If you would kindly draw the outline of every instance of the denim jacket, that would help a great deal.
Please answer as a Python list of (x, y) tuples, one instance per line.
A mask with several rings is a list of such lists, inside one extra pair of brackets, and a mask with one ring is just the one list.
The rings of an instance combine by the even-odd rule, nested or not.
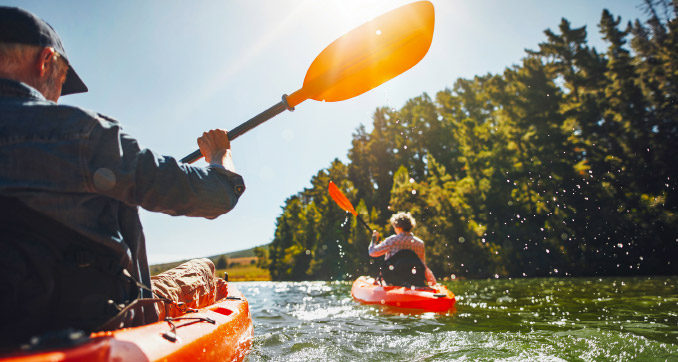
[(143, 232), (138, 213), (139, 206), (151, 211), (169, 214), (214, 218), (232, 209), (245, 188), (242, 177), (215, 164), (204, 168), (180, 163), (171, 157), (158, 155), (140, 146), (136, 140), (123, 132), (119, 122), (103, 115), (72, 106), (60, 105), (47, 100), (35, 89), (23, 83), (0, 78), (0, 195), (16, 198), (32, 209), (53, 218), (97, 243), (102, 244), (123, 256), (125, 266), (142, 283), (150, 287), (150, 278)]

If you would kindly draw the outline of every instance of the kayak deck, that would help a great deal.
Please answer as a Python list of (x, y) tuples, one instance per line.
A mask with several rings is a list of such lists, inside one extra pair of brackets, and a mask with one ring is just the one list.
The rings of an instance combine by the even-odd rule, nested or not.
[(399, 286), (384, 286), (377, 283), (375, 279), (370, 277), (362, 276), (354, 281), (351, 292), (353, 298), (357, 301), (364, 304), (375, 304), (406, 309), (415, 309), (436, 312), (446, 312), (454, 309), (455, 299), (455, 295), (444, 286), (439, 284), (432, 287), (415, 288), (411, 288)]
[(112, 331), (92, 333), (85, 343), (72, 347), (34, 352), (19, 352), (12, 355), (0, 357), (0, 362), (67, 361), (211, 361), (243, 360), (251, 348), (253, 327), (248, 302), (238, 289), (229, 284), (227, 297), (207, 307), (199, 309), (194, 313), (188, 313), (174, 320), (176, 340), (162, 335), (172, 335), (173, 328), (168, 321), (162, 321), (142, 326)]

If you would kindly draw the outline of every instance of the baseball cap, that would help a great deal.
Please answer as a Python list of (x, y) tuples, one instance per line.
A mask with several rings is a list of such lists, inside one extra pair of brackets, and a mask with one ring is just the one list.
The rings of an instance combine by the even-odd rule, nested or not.
[(72, 67), (64, 49), (60, 38), (56, 32), (48, 23), (26, 10), (14, 7), (10, 7), (0, 6), (0, 42), (33, 45), (43, 47), (53, 47), (66, 61), (68, 65), (68, 69), (65, 81), (62, 88), (61, 95), (87, 92), (88, 88), (80, 78)]

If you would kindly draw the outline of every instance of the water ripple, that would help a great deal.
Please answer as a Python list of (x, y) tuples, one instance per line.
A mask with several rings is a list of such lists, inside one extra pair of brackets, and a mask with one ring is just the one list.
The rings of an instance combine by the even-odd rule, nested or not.
[(431, 313), (407, 314), (390, 312), (375, 306), (360, 305), (350, 298), (350, 282), (262, 282), (238, 283), (238, 287), (249, 299), (254, 320), (254, 346), (248, 361), (297, 361), (320, 360), (345, 361), (421, 361), (482, 360), (514, 361), (627, 360), (638, 359), (669, 360), (678, 356), (678, 277), (663, 278), (591, 278), (458, 281), (447, 285), (458, 296), (457, 313), (445, 315)]

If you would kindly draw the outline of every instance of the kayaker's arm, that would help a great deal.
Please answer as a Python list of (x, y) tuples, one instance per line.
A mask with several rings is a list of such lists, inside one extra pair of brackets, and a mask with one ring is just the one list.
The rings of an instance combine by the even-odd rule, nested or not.
[[(370, 258), (371, 257), (376, 257), (381, 256), (385, 254), (391, 249), (393, 237), (388, 237), (390, 238), (387, 238), (382, 242), (380, 244), (376, 245), (372, 242), (370, 244), (368, 250)], [(377, 236), (378, 238), (378, 234), (377, 232)], [(374, 242), (374, 237), (373, 240)]]
[(205, 132), (197, 141), (201, 152), (204, 156), (206, 161), (211, 165), (216, 165), (221, 166), (230, 171), (236, 173), (231, 154), (230, 143), (227, 132), (221, 129), (218, 129)]
[(424, 264), (426, 268), (425, 275), (426, 279), (429, 284), (429, 285), (433, 285), (437, 284), (437, 281), (433, 273), (430, 269), (426, 264), (426, 260), (425, 249), (422, 254), (421, 259)]
[[(231, 210), (245, 189), (243, 178), (222, 162), (216, 162), (206, 167), (196, 167), (178, 162), (173, 157), (157, 155), (148, 149), (141, 148), (135, 139), (122, 132), (117, 122), (99, 114), (101, 118), (100, 124), (94, 127), (83, 148), (83, 160), (85, 176), (92, 192), (103, 194), (131, 205), (140, 206), (150, 211), (161, 212), (172, 215), (198, 216), (212, 219)], [(98, 147), (99, 152), (88, 151)], [(217, 158), (222, 156), (212, 155)]]
[(380, 235), (378, 231), (377, 230), (373, 230), (372, 238), (371, 240), (371, 244), (375, 244), (375, 245), (379, 243), (379, 239)]

